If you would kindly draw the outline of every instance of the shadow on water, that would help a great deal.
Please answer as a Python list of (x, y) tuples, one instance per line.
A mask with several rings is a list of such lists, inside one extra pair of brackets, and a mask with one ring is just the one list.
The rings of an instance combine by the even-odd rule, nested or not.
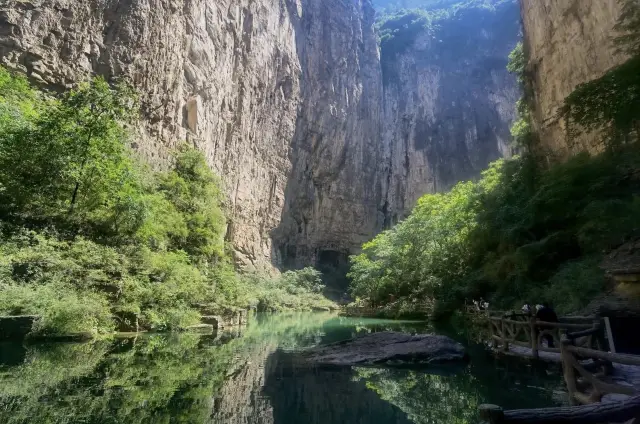
[(421, 323), (342, 318), (325, 314), (261, 315), (241, 334), (221, 334), (216, 336), (182, 335), (149, 335), (83, 344), (50, 344), (31, 346), (4, 343), (0, 348), (0, 422), (9, 424), (56, 423), (208, 423), (251, 424), (426, 423), (475, 423), (477, 405), (484, 402), (497, 403), (507, 407), (536, 407), (557, 404), (554, 393), (560, 386), (560, 378), (544, 369), (531, 368), (518, 363), (495, 361), (476, 346), (470, 347), (472, 360), (468, 365), (450, 369), (379, 368), (375, 367), (320, 368), (301, 364), (297, 352), (311, 346), (348, 339), (360, 334), (391, 329), (409, 332), (421, 332), (429, 330)]

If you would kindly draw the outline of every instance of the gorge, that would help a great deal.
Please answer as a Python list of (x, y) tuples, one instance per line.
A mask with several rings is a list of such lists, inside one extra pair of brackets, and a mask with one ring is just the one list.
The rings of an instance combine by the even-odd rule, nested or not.
[[(420, 29), (402, 51), (380, 50), (375, 27), (375, 10), (369, 0), (219, 0), (71, 1), (7, 0), (0, 7), (0, 57), (3, 64), (28, 75), (32, 82), (59, 91), (93, 74), (131, 82), (140, 93), (144, 113), (132, 144), (154, 165), (162, 168), (171, 149), (184, 139), (205, 153), (208, 163), (223, 180), (226, 189), (228, 218), (227, 240), (233, 244), (237, 263), (245, 268), (295, 268), (311, 264), (325, 270), (345, 268), (348, 255), (358, 251), (360, 244), (404, 217), (423, 193), (445, 190), (460, 180), (476, 177), (493, 159), (509, 154), (509, 127), (515, 118), (515, 102), (520, 95), (515, 79), (505, 69), (508, 54), (518, 41), (520, 10), (516, 1), (475, 1), (457, 14), (435, 18), (437, 30)], [(457, 1), (436, 2), (437, 8), (450, 8)]]

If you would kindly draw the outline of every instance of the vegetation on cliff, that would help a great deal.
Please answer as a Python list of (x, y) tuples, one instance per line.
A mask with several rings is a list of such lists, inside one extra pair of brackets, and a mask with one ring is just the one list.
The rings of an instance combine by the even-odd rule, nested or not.
[(454, 50), (458, 56), (472, 55), (477, 47), (476, 41), (470, 34), (470, 29), (482, 22), (501, 21), (505, 19), (512, 19), (516, 8), (514, 0), (444, 0), (428, 2), (415, 2), (400, 4), (388, 4), (378, 12), (376, 20), (376, 30), (380, 41), (382, 70), (385, 82), (389, 82), (394, 76), (393, 70), (398, 56), (411, 48), (418, 39), (422, 40), (426, 43), (431, 45), (434, 52), (442, 47), (441, 55)]
[(604, 276), (598, 266), (603, 254), (622, 242), (635, 229), (640, 228), (640, 198), (637, 193), (640, 153), (635, 145), (595, 157), (584, 154), (542, 172), (532, 169), (532, 162), (519, 158), (497, 161), (483, 175), (481, 181), (460, 183), (448, 193), (424, 195), (408, 218), (363, 246), (363, 253), (352, 258), (352, 293), (377, 305), (404, 301), (406, 310), (427, 306), (437, 315), (448, 314), (460, 307), (466, 299), (484, 296), (496, 307), (514, 307), (526, 301), (548, 301), (564, 314), (583, 306), (604, 289)]
[[(398, 305), (395, 310), (405, 312), (427, 308), (437, 316), (450, 314), (460, 308), (466, 299), (485, 297), (497, 308), (517, 307), (524, 302), (549, 302), (561, 313), (572, 312), (584, 306), (605, 289), (605, 276), (599, 266), (605, 254), (637, 234), (640, 224), (640, 150), (638, 144), (640, 105), (640, 69), (638, 55), (596, 80), (581, 86), (568, 98), (563, 113), (569, 121), (570, 137), (578, 131), (600, 131), (607, 149), (599, 155), (580, 154), (563, 163), (544, 168), (536, 158), (533, 149), (535, 142), (528, 99), (531, 93), (526, 68), (526, 52), (521, 43), (510, 56), (509, 70), (517, 74), (525, 93), (518, 105), (520, 118), (511, 131), (523, 152), (522, 156), (493, 163), (478, 182), (461, 182), (448, 193), (424, 195), (408, 218), (363, 246), (363, 252), (351, 259), (352, 294), (361, 300), (380, 306)], [(626, 7), (619, 26), (625, 30), (626, 44), (633, 52), (640, 5), (624, 0)]]
[(35, 314), (43, 316), (35, 330), (44, 334), (84, 331), (95, 333), (112, 331), (118, 322), (122, 328), (137, 321), (145, 329), (179, 329), (198, 322), (201, 310), (212, 310), (253, 304), (267, 310), (310, 307), (328, 303), (321, 295), (320, 275), (312, 270), (284, 274), (281, 278), (238, 275), (235, 271), (224, 238), (226, 227), (221, 181), (209, 170), (202, 154), (184, 145), (174, 152), (170, 168), (164, 171), (154, 171), (137, 159), (130, 147), (129, 127), (137, 118), (137, 101), (134, 91), (122, 84), (112, 87), (103, 80), (95, 79), (57, 97), (49, 96), (31, 87), (26, 80), (0, 68), (0, 314)]
[(634, 0), (619, 0), (622, 9), (622, 13), (615, 28), (617, 32), (613, 39), (618, 54), (630, 55), (630, 59), (621, 65), (615, 67), (599, 78), (580, 85), (576, 89), (566, 100), (560, 114), (567, 123), (569, 142), (584, 132), (602, 134), (603, 148), (614, 148), (640, 140), (640, 4)]

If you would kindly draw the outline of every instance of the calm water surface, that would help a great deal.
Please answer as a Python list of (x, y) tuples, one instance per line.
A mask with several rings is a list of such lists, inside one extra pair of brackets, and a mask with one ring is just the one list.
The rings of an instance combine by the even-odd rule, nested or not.
[(347, 339), (361, 333), (384, 330), (415, 332), (429, 330), (417, 323), (341, 318), (326, 314), (259, 315), (242, 334), (223, 334), (218, 336), (178, 335), (150, 335), (84, 344), (65, 344), (26, 346), (19, 344), (0, 344), (0, 423), (89, 423), (93, 424), (150, 423), (325, 424), (459, 424), (476, 423), (477, 406), (482, 403), (496, 403), (508, 408), (551, 406), (562, 402), (560, 378), (548, 370), (531, 368), (516, 362), (507, 363), (494, 361), (477, 346), (470, 346), (472, 359), (469, 365), (442, 369), (390, 369), (370, 367), (328, 369), (303, 366), (296, 356), (300, 349), (323, 343)]

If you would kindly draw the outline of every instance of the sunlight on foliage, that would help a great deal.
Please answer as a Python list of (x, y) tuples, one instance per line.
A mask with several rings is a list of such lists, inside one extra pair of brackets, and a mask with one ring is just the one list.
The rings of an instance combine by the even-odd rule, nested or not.
[(602, 255), (623, 242), (640, 227), (640, 198), (637, 192), (640, 152), (635, 144), (623, 150), (592, 157), (584, 153), (542, 172), (526, 157), (498, 161), (489, 168), (478, 182), (460, 183), (448, 193), (423, 196), (410, 216), (392, 229), (382, 233), (363, 246), (362, 254), (351, 257), (351, 289), (354, 296), (374, 306), (383, 307), (401, 299), (417, 308), (431, 305), (431, 312), (437, 316), (453, 314), (467, 299), (485, 296), (495, 308), (512, 308), (524, 302), (548, 301), (564, 314), (586, 305), (591, 298), (604, 290), (604, 275), (597, 267)]
[(156, 172), (139, 161), (130, 147), (128, 126), (137, 120), (138, 104), (135, 93), (125, 84), (110, 85), (100, 77), (82, 84), (58, 97), (48, 97), (29, 86), (25, 79), (0, 68), (0, 314), (36, 314), (42, 317), (33, 330), (40, 334), (62, 334), (78, 332), (105, 333), (118, 329), (179, 330), (199, 322), (202, 309), (215, 313), (232, 308), (261, 304), (266, 309), (310, 309), (315, 306), (334, 307), (323, 296), (318, 274), (313, 269), (286, 273), (279, 279), (260, 275), (242, 276), (236, 273), (230, 251), (224, 240), (227, 228), (222, 183), (208, 166), (202, 153), (184, 144), (173, 152), (168, 169)]

